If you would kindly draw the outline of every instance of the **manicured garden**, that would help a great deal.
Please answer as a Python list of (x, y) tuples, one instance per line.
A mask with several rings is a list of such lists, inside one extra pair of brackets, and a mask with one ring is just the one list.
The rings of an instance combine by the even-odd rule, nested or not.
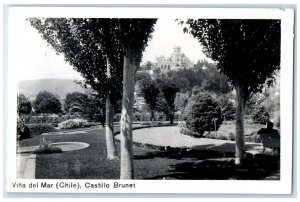
[[(252, 180), (263, 179), (280, 171), (279, 156), (263, 155), (247, 156), (243, 164), (239, 166), (234, 165), (234, 152), (224, 152), (209, 150), (198, 150), (160, 147), (142, 144), (134, 144), (134, 164), (135, 172), (134, 174), (136, 179), (247, 179)], [(119, 179), (120, 165), (120, 160), (106, 160), (105, 129), (94, 129), (84, 133), (77, 133), (56, 135), (38, 136), (21, 140), (20, 145), (21, 147), (37, 145), (40, 144), (42, 137), (50, 138), (52, 143), (59, 142), (84, 142), (91, 145), (87, 148), (80, 150), (51, 154), (38, 154), (36, 158), (36, 170), (35, 177), (38, 179)], [(119, 141), (116, 141), (116, 146), (119, 154)]]

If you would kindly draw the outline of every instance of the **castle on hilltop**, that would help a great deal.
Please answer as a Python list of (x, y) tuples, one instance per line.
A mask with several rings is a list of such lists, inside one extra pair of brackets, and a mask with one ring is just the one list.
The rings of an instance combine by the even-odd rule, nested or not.
[(191, 68), (195, 65), (188, 59), (190, 58), (186, 57), (184, 53), (181, 53), (181, 48), (180, 46), (176, 46), (174, 47), (173, 48), (173, 52), (172, 52), (170, 57), (161, 56), (156, 58), (157, 62), (155, 63), (153, 63), (153, 67), (162, 71), (174, 70), (187, 68)]

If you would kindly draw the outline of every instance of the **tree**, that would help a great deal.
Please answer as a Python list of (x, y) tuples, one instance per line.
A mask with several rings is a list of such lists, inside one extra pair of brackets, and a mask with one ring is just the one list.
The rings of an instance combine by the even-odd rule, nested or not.
[(175, 107), (177, 111), (179, 111), (182, 115), (183, 113), (185, 108), (191, 96), (191, 92), (189, 91), (185, 92), (184, 93), (180, 92), (176, 94), (175, 103)]
[(85, 112), (84, 116), (89, 119), (92, 120), (96, 121), (101, 123), (103, 127), (105, 126), (106, 118), (106, 98), (100, 97), (99, 96), (96, 92), (95, 94), (90, 94), (88, 97), (88, 99), (85, 108)]
[(152, 66), (152, 63), (149, 61), (148, 61), (145, 66), (147, 68), (144, 70), (151, 70)]
[(277, 71), (275, 77), (275, 82), (272, 86), (268, 86), (266, 82), (265, 86), (265, 90), (263, 92), (263, 96), (262, 94), (263, 99), (261, 103), (261, 106), (265, 107), (265, 108), (270, 115), (270, 120), (278, 127), (280, 127), (280, 73), (281, 72)]
[(62, 106), (60, 102), (54, 95), (49, 92), (45, 91), (40, 91), (42, 92), (39, 92), (36, 98), (33, 102), (33, 107), (36, 113), (40, 114), (41, 113), (57, 113), (61, 112), (61, 108)]
[(58, 54), (63, 54), (66, 61), (71, 64), (76, 71), (80, 72), (84, 79), (84, 83), (86, 86), (90, 86), (98, 93), (99, 97), (106, 97), (106, 130), (107, 152), (107, 159), (114, 159), (118, 158), (116, 151), (114, 140), (113, 123), (113, 106), (121, 97), (122, 77), (123, 55), (123, 50), (120, 44), (116, 39), (115, 35), (118, 34), (114, 31), (118, 23), (113, 24), (111, 19), (83, 18), (30, 18), (29, 20), (32, 26), (38, 30), (42, 36), (53, 48)]
[(221, 110), (217, 103), (212, 97), (209, 93), (203, 93), (203, 92), (198, 94), (191, 97), (189, 102), (186, 107), (185, 111), (184, 118), (186, 122), (186, 127), (191, 131), (201, 136), (203, 135), (205, 131), (213, 131), (218, 129), (222, 122), (222, 117)]
[(132, 130), (132, 119), (134, 99), (135, 74), (139, 67), (142, 57), (142, 53), (146, 46), (149, 39), (151, 38), (151, 34), (154, 30), (154, 24), (156, 23), (156, 19), (117, 19), (119, 26), (118, 26), (120, 33), (119, 38), (123, 48), (124, 52), (123, 80), (123, 93), (122, 104), (121, 127), (121, 166), (120, 179), (132, 179), (134, 174), (133, 163), (133, 153)]
[(253, 112), (252, 116), (252, 120), (253, 118), (254, 123), (267, 124), (265, 123), (269, 122), (270, 116), (268, 112), (266, 110), (264, 106), (260, 106)]
[(152, 66), (152, 63), (149, 61), (147, 61), (146, 64), (142, 65), (141, 64), (140, 70), (147, 70), (145, 71), (150, 70), (151, 70)]
[(216, 64), (208, 63), (206, 65), (205, 73), (205, 77), (207, 81), (207, 85), (205, 86), (205, 90), (210, 91), (212, 91), (216, 93), (226, 93), (230, 92), (231, 89), (230, 88), (227, 77), (223, 74), (218, 71), (215, 65)]
[(20, 94), (19, 94), (17, 99), (18, 107), (17, 105), (18, 114), (30, 114), (32, 110), (31, 102), (24, 96), (26, 95)]
[(144, 78), (137, 81), (139, 91), (139, 95), (143, 96), (146, 103), (149, 107), (151, 116), (150, 115), (150, 119), (152, 122), (154, 118), (154, 114), (157, 104), (158, 97), (160, 92), (158, 88), (157, 83), (153, 80), (151, 78), (149, 74), (148, 74), (147, 78), (146, 75)]
[(106, 99), (102, 97), (99, 97), (99, 96), (96, 92), (92, 91), (93, 92), (84, 93), (78, 92), (68, 93), (64, 101), (64, 110), (67, 112), (78, 112), (85, 118), (90, 120), (100, 122), (104, 127), (105, 125), (105, 113)]
[(181, 87), (180, 79), (178, 78), (173, 77), (169, 77), (165, 75), (161, 75), (161, 77), (157, 78), (156, 81), (158, 84), (160, 90), (163, 95), (166, 105), (167, 103), (169, 113), (168, 115), (170, 122), (170, 124), (173, 124), (174, 119), (175, 105), (175, 100), (177, 92), (179, 92), (179, 91)]
[(245, 155), (244, 126), (245, 103), (253, 94), (261, 90), (266, 79), (270, 85), (274, 81), (273, 72), (280, 68), (280, 20), (237, 20), (203, 19), (194, 20), (189, 18), (186, 22), (187, 26), (183, 30), (192, 34), (200, 42), (203, 47), (203, 52), (210, 58), (217, 62), (217, 68), (226, 75), (231, 84), (235, 87), (237, 100), (236, 121), (236, 156), (235, 163), (240, 164)]
[[(134, 97), (134, 92), (135, 74), (139, 67), (143, 51), (153, 30), (156, 19), (95, 19), (37, 19), (35, 18), (30, 20), (32, 26), (39, 30), (45, 40), (59, 53), (63, 53), (67, 61), (78, 71), (79, 71), (89, 84), (98, 92), (105, 92), (109, 95), (107, 100), (112, 97), (114, 91), (116, 96), (121, 94), (118, 90), (113, 88), (121, 82), (113, 82), (114, 80), (121, 81), (119, 78), (123, 77), (122, 107), (121, 130), (121, 179), (131, 179), (133, 175), (132, 135), (132, 116)], [(107, 110), (109, 107), (111, 103), (107, 103)], [(110, 140), (114, 137), (110, 136)]]
[(65, 98), (63, 107), (66, 112), (70, 112), (79, 111), (83, 113), (85, 113), (86, 103), (87, 105), (88, 100), (88, 96), (86, 94), (78, 92), (74, 92), (72, 93), (68, 93)]
[(226, 93), (228, 94), (222, 94), (217, 96), (217, 100), (218, 104), (219, 105), (221, 109), (222, 115), (223, 120), (233, 120), (235, 117), (236, 113), (236, 109), (233, 102), (234, 102), (234, 98), (232, 94), (230, 93)]
[(156, 77), (158, 77), (158, 76), (161, 72), (160, 68), (154, 68), (153, 72)]
[(246, 105), (246, 115), (251, 116), (251, 117), (255, 123), (260, 123), (264, 124), (268, 121), (272, 121), (278, 128), (280, 125), (280, 76), (279, 71), (275, 71), (275, 82), (270, 86), (268, 86), (267, 81), (264, 85), (260, 93), (257, 93), (251, 97), (248, 101)]

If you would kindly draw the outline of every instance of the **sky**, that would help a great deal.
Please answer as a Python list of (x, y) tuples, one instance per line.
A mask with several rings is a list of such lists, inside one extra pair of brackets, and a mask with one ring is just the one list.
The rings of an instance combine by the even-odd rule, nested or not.
[[(18, 80), (27, 80), (53, 78), (76, 79), (82, 79), (79, 73), (74, 70), (69, 64), (65, 62), (62, 55), (57, 55), (53, 49), (44, 41), (35, 29), (31, 27), (27, 21), (23, 18), (17, 18), (15, 19), (11, 19), (9, 25), (9, 32), (8, 36), (9, 40), (9, 65), (16, 71), (14, 75), (17, 75)], [(175, 22), (175, 19), (161, 18), (156, 23), (152, 39), (148, 43), (148, 45), (143, 53), (142, 64), (146, 63), (147, 61), (156, 62), (156, 57), (163, 55), (169, 57), (174, 46), (181, 46), (181, 50), (192, 62), (196, 63), (197, 61), (205, 58), (200, 45), (197, 40), (193, 38), (191, 34), (184, 34), (182, 30), (183, 28)]]

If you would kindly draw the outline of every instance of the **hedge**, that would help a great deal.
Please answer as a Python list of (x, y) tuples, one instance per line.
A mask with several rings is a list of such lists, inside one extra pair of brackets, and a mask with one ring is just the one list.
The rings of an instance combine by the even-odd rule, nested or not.
[(50, 116), (46, 115), (38, 116), (25, 116), (23, 117), (25, 121), (26, 124), (46, 123), (52, 123), (54, 127), (55, 126), (57, 126), (59, 122), (60, 123), (67, 120), (78, 118), (79, 116), (75, 114), (76, 115), (64, 115), (56, 117), (57, 116)]
[(29, 128), (30, 134), (30, 136), (33, 137), (39, 135), (43, 134), (41, 133), (46, 133), (55, 131), (55, 128), (51, 125), (53, 124), (42, 123), (39, 123), (35, 124), (27, 124), (25, 125)]

